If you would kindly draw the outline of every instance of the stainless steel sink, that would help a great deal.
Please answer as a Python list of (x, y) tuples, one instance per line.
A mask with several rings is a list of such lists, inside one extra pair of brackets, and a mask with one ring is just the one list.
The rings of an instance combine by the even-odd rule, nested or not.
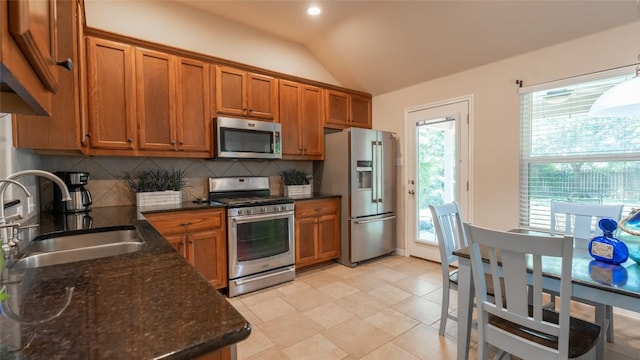
[(17, 260), (14, 264), (8, 264), (10, 268), (17, 269), (35, 268), (52, 265), (62, 264), (119, 255), (139, 251), (145, 245), (134, 226), (119, 226), (60, 233), (50, 234), (34, 239), (26, 250)]

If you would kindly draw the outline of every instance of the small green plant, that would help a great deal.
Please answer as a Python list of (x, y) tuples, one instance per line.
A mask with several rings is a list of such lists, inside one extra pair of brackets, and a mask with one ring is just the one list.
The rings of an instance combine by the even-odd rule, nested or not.
[(142, 170), (133, 176), (130, 174), (125, 175), (124, 178), (132, 191), (137, 193), (144, 192), (153, 192), (173, 190), (178, 191), (182, 190), (186, 185), (185, 174), (184, 170), (164, 169), (155, 169), (153, 170)]
[(306, 185), (310, 184), (311, 176), (306, 174), (302, 171), (297, 170), (292, 170), (282, 172), (282, 176), (284, 185)]

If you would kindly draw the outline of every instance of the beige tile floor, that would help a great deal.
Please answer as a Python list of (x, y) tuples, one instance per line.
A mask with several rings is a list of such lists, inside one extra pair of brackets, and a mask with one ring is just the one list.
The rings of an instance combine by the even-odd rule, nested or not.
[[(440, 264), (410, 257), (388, 256), (351, 268), (334, 263), (319, 268), (298, 273), (295, 281), (230, 299), (230, 303), (252, 324), (253, 329), (250, 337), (237, 345), (238, 359), (316, 359), (320, 360), (343, 359), (456, 359), (456, 321), (448, 320), (445, 337), (438, 336), (439, 319), (442, 289)], [(617, 314), (615, 318), (616, 342), (607, 345), (605, 358), (613, 360), (640, 359), (640, 320)], [(571, 312), (576, 316), (592, 320), (593, 308), (575, 303)], [(472, 334), (470, 359), (475, 359), (475, 329)], [(457, 297), (454, 290), (449, 311), (456, 312)]]

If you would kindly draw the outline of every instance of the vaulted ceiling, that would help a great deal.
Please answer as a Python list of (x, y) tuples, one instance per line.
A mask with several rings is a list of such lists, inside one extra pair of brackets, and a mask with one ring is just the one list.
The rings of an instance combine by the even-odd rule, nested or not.
[[(440, 77), (636, 21), (640, 21), (640, 6), (637, 0), (594, 0), (572, 1), (557, 0), (445, 1), (315, 1), (322, 9), (322, 15), (311, 19), (304, 10), (312, 1), (294, 0), (231, 1), (211, 0), (173, 0), (215, 15), (303, 45), (343, 86), (361, 90), (378, 95)], [(638, 45), (639, 36), (632, 43)]]

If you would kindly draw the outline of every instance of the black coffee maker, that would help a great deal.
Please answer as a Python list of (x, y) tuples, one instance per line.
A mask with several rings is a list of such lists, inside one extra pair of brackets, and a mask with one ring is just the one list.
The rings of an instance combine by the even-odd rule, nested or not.
[(71, 197), (70, 201), (62, 202), (62, 194), (60, 190), (57, 186), (54, 186), (53, 191), (54, 195), (53, 204), (53, 210), (57, 213), (81, 213), (89, 211), (89, 207), (92, 203), (92, 198), (90, 192), (83, 186), (87, 184), (89, 177), (89, 172), (56, 172), (55, 175), (61, 178), (65, 183)]

